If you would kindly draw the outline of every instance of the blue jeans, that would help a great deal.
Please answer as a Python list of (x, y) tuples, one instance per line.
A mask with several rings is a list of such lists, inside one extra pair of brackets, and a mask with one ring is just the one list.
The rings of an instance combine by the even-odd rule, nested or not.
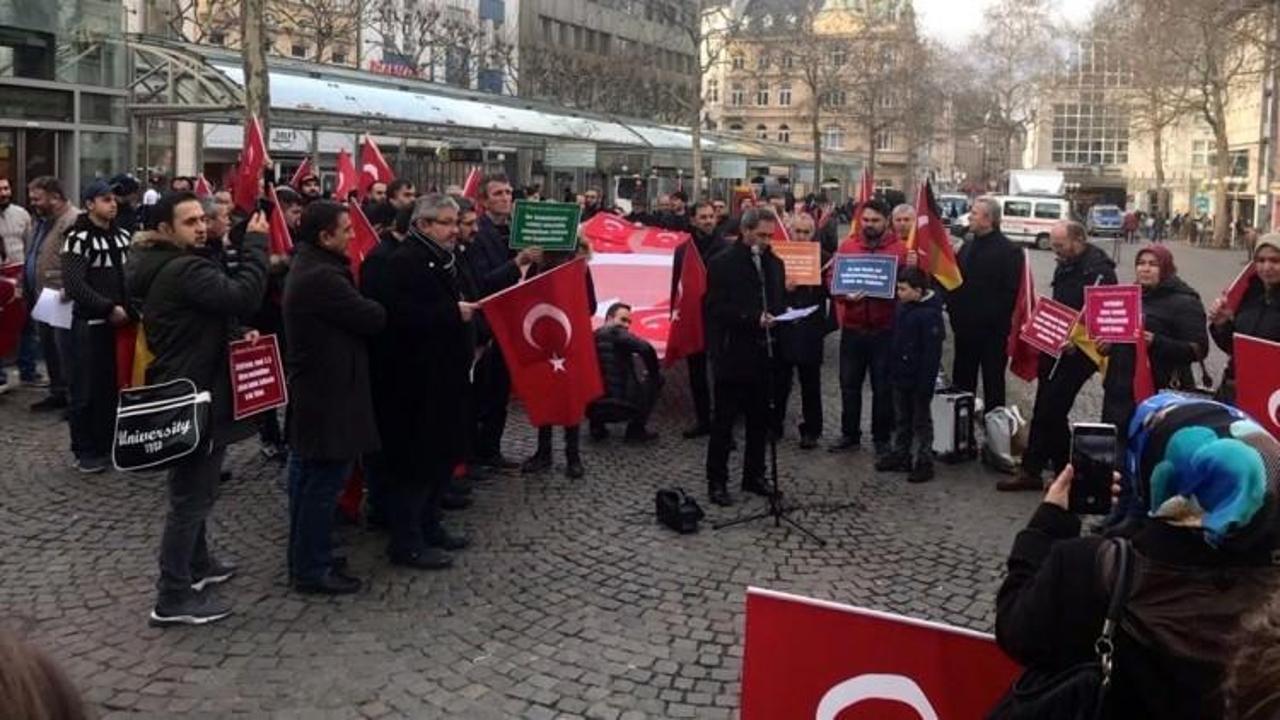
[(844, 437), (856, 440), (861, 438), (862, 387), (869, 373), (872, 391), (871, 432), (875, 446), (887, 448), (891, 441), (894, 422), (892, 391), (889, 380), (889, 358), (892, 333), (888, 331), (868, 332), (844, 329), (841, 334), (839, 379), (841, 388), (842, 408), (841, 430)]
[[(36, 321), (28, 319), (20, 332), (18, 348), (16, 354), (16, 363), (22, 381), (34, 381), (39, 377), (37, 365), (39, 357), (40, 348), (36, 328)], [(5, 368), (4, 358), (0, 358), (0, 372)], [(4, 375), (0, 374), (0, 385), (6, 381)]]
[(332, 523), (339, 495), (352, 468), (352, 462), (347, 460), (324, 460), (303, 458), (291, 452), (288, 467), (290, 522), (288, 557), (291, 574), (296, 581), (313, 582), (322, 579), (331, 568), (331, 537)]

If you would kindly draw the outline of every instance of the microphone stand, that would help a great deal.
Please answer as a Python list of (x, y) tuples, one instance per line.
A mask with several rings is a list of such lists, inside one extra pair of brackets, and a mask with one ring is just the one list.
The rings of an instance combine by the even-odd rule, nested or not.
[[(773, 518), (775, 527), (780, 527), (783, 522), (816, 542), (819, 546), (826, 546), (826, 541), (811, 530), (805, 527), (787, 515), (798, 508), (784, 506), (783, 494), (779, 487), (777, 442), (779, 437), (770, 429), (766, 429), (769, 446), (770, 467), (766, 498), (767, 508), (758, 513), (712, 524), (713, 529), (718, 530), (767, 518)], [(766, 427), (770, 426), (776, 412), (774, 340), (770, 325), (764, 324), (767, 360), (765, 393), (767, 401)], [(760, 281), (763, 313), (768, 313), (769, 308), (767, 286), (762, 266), (761, 249), (758, 244), (751, 247), (753, 262)]]

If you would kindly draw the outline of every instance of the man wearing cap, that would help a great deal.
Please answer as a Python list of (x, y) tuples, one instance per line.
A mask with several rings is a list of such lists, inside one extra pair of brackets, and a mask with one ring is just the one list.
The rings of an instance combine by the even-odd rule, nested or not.
[(315, 174), (309, 174), (301, 178), (297, 190), (301, 195), (305, 203), (309, 203), (322, 197), (322, 189), (320, 180)]
[(124, 270), (132, 234), (117, 224), (117, 199), (111, 185), (100, 179), (88, 184), (80, 196), (84, 211), (70, 228), (63, 243), (60, 258), (64, 290), (74, 304), (71, 340), (76, 360), (70, 378), (70, 417), (71, 443), (76, 468), (83, 473), (97, 473), (106, 470), (109, 464), (116, 400), (115, 330), (137, 320), (136, 313), (129, 309)]
[(117, 209), (115, 222), (117, 226), (123, 229), (132, 235), (142, 229), (143, 221), (143, 216), (138, 209), (140, 198), (141, 186), (137, 179), (131, 175), (122, 173), (111, 178), (108, 182), (116, 198)]

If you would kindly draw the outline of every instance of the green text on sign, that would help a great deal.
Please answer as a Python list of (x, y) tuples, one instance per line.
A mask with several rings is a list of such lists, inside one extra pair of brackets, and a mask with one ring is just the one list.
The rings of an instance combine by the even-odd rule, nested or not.
[(551, 251), (572, 251), (576, 249), (580, 210), (579, 206), (573, 203), (516, 201), (510, 237), (510, 247), (514, 249), (538, 247)]

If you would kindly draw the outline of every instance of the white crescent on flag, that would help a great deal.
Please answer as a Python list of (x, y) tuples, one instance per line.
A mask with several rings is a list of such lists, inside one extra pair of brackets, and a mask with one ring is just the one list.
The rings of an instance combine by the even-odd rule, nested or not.
[(887, 700), (903, 703), (917, 712), (922, 720), (938, 720), (938, 715), (921, 688), (914, 680), (901, 675), (879, 674), (863, 674), (838, 683), (826, 692), (819, 703), (814, 720), (836, 720), (840, 713), (864, 701), (873, 700)]
[(362, 172), (377, 181), (381, 180), (378, 167), (371, 163), (366, 163), (362, 168)]
[[(539, 319), (546, 317), (560, 324), (565, 333), (564, 347), (568, 346), (572, 339), (572, 325), (570, 319), (562, 309), (549, 303), (536, 303), (525, 314), (522, 325), (524, 339), (531, 346), (539, 350), (545, 349), (532, 337), (532, 331), (535, 324)], [(549, 360), (555, 372), (565, 372), (565, 358), (553, 351)]]
[(1271, 420), (1278, 425), (1280, 425), (1280, 414), (1277, 413), (1280, 411), (1280, 390), (1275, 390), (1269, 397), (1267, 404), (1267, 411)]

